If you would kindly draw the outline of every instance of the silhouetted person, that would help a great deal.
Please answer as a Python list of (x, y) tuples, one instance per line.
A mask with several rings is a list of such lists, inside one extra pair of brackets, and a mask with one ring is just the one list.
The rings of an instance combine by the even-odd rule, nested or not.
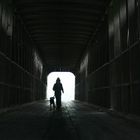
[(60, 78), (57, 78), (56, 82), (53, 87), (54, 93), (55, 91), (56, 103), (57, 109), (60, 109), (61, 107), (61, 91), (64, 93), (63, 87), (61, 81), (60, 83)]

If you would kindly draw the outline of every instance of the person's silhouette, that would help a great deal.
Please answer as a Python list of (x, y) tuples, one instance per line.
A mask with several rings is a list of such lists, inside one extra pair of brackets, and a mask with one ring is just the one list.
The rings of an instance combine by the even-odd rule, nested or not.
[(58, 78), (57, 77), (56, 82), (53, 87), (54, 93), (55, 91), (56, 103), (57, 109), (60, 109), (61, 107), (61, 91), (64, 93), (63, 87), (61, 81), (60, 83), (60, 78)]

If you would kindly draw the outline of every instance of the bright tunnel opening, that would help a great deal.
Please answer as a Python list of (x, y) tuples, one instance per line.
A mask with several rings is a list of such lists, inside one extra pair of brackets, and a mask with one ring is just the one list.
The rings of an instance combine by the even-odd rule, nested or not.
[(53, 86), (55, 83), (57, 78), (59, 77), (63, 86), (64, 91), (64, 95), (63, 92), (61, 97), (63, 102), (64, 101), (70, 101), (75, 99), (75, 77), (73, 73), (69, 72), (53, 72), (49, 74), (47, 78), (47, 91), (46, 98), (49, 100), (50, 97), (54, 96), (54, 91), (52, 90)]

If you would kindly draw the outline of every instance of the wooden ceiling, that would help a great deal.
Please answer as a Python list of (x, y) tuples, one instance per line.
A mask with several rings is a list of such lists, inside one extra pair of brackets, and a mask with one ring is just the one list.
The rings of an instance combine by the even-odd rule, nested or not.
[(64, 70), (70, 70), (76, 68), (86, 47), (88, 43), (96, 32), (97, 29), (102, 21), (103, 16), (104, 17), (106, 9), (108, 6), (110, 0), (14, 0), (16, 10), (21, 16), (33, 40), (36, 44), (47, 65), (56, 68)]

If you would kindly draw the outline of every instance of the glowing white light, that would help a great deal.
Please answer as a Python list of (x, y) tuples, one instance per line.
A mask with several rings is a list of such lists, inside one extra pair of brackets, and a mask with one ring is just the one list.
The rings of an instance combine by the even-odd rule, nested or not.
[(74, 100), (75, 94), (74, 96), (75, 92), (75, 77), (72, 73), (68, 72), (53, 72), (49, 74), (47, 78), (47, 99), (48, 99), (52, 96), (54, 96), (54, 91), (52, 90), (53, 86), (56, 81), (57, 78), (59, 77), (63, 86), (64, 90), (64, 95), (62, 92), (62, 101), (67, 101)]

